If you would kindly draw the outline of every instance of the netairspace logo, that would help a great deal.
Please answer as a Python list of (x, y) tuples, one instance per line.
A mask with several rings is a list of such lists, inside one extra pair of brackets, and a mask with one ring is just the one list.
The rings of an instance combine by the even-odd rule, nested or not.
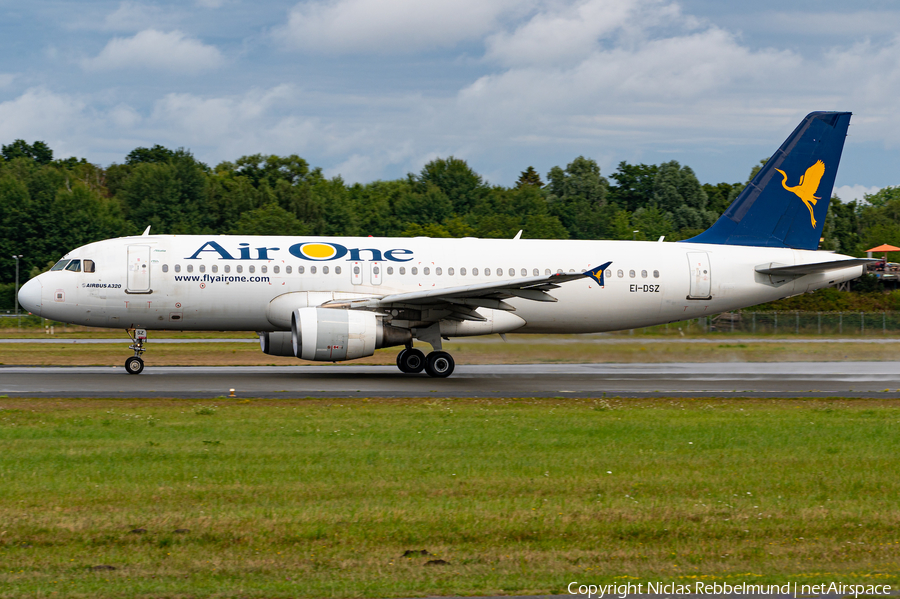
[(888, 595), (893, 591), (891, 585), (855, 584), (847, 584), (839, 582), (829, 582), (817, 584), (800, 584), (796, 582), (779, 585), (769, 585), (745, 583), (718, 583), (696, 582), (692, 584), (684, 584), (671, 582), (623, 583), (616, 583), (604, 585), (583, 584), (576, 581), (570, 583), (567, 588), (569, 594), (583, 596), (589, 599), (619, 598), (624, 599), (632, 595), (713, 595), (717, 596), (728, 595), (775, 595), (786, 596), (835, 595), (858, 598), (859, 596)]

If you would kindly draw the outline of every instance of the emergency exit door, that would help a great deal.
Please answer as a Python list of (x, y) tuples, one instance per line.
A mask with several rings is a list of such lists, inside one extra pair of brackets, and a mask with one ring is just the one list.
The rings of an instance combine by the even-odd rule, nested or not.
[(711, 273), (709, 255), (707, 252), (688, 252), (687, 256), (690, 268), (690, 292), (687, 299), (711, 299)]
[(151, 293), (150, 280), (150, 246), (144, 245), (132, 245), (127, 247), (127, 287), (126, 291), (130, 293)]

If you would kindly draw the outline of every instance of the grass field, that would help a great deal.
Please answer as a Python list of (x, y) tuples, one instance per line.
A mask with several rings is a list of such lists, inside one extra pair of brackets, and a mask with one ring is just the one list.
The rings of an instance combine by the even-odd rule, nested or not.
[[(444, 349), (452, 353), (458, 364), (575, 363), (742, 362), (825, 361), (871, 361), (900, 359), (900, 343), (833, 343), (826, 340), (809, 343), (772, 343), (736, 342), (725, 339), (718, 343), (643, 343), (639, 341), (622, 340), (614, 343), (596, 343), (586, 340), (561, 337), (534, 337), (508, 343), (476, 340), (444, 342)], [(144, 358), (148, 366), (179, 365), (288, 365), (311, 364), (294, 358), (269, 356), (260, 351), (258, 343), (153, 344), (151, 340)], [(53, 344), (0, 343), (0, 365), (90, 365), (121, 366), (131, 353), (127, 345), (87, 344), (57, 345)], [(398, 347), (376, 351), (374, 356), (351, 362), (357, 364), (394, 364)]]
[[(881, 400), (334, 400), (218, 400), (200, 405), (187, 400), (0, 400), (0, 597), (377, 597), (453, 594), (565, 593), (567, 583), (624, 580), (706, 581), (900, 583), (900, 450), (900, 404)], [(432, 555), (401, 558), (405, 551), (425, 549)]]

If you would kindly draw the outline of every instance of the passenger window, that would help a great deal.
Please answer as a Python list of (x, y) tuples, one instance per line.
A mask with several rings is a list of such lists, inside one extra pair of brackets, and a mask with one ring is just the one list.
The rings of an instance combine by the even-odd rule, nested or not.
[(327, 266), (323, 266), (322, 270), (323, 274), (329, 274), (329, 267)]
[(190, 264), (186, 266), (187, 272), (192, 273), (193, 271), (193, 266), (194, 265)]
[(169, 269), (167, 264), (163, 264), (162, 267), (162, 272), (167, 273)]
[(311, 266), (310, 269), (310, 273), (312, 274), (316, 274), (317, 270), (316, 266)]
[(455, 272), (455, 271), (453, 267), (449, 267), (451, 268), (448, 268), (448, 274), (449, 276), (453, 276)]
[(404, 275), (406, 274), (406, 270), (405, 267), (400, 267), (399, 269), (399, 273), (400, 275)]
[(605, 272), (605, 277), (610, 278), (612, 278), (613, 274), (613, 272), (611, 269), (607, 269)]
[(623, 278), (624, 277), (624, 273), (623, 270), (619, 269), (618, 271), (617, 269), (617, 275), (619, 278)]
[(285, 268), (285, 273), (287, 274), (291, 274), (292, 272), (292, 267), (289, 265), (288, 264)]
[(203, 264), (202, 263), (199, 267), (199, 270), (201, 273), (205, 273), (205, 265)]
[(629, 277), (631, 278), (635, 278), (636, 274), (634, 270), (630, 270), (629, 273)]
[(508, 272), (510, 277), (514, 277), (515, 275), (515, 269), (511, 268), (510, 268)]
[(648, 276), (648, 271), (646, 270), (642, 270), (641, 273), (641, 277), (643, 278), (647, 278)]
[(562, 269), (557, 269), (557, 274), (564, 274), (564, 270)]
[(387, 274), (389, 275), (393, 275), (393, 268), (392, 266), (388, 266), (387, 269)]
[(655, 278), (659, 278), (660, 276), (660, 274), (658, 270), (654, 270), (653, 273), (653, 277)]
[(83, 264), (84, 272), (89, 273), (94, 273), (95, 271), (95, 264), (93, 260), (84, 260)]
[(260, 269), (260, 272), (264, 274), (267, 273), (267, 267), (266, 265), (262, 265)]
[(212, 273), (217, 273), (218, 271), (218, 265), (214, 265), (216, 264), (212, 265), (211, 270)]
[(547, 276), (551, 275), (551, 270), (549, 269), (545, 269), (545, 273), (543, 273)]
[(535, 268), (534, 270), (533, 268), (533, 276), (539, 276), (539, 269)]
[(304, 274), (305, 270), (305, 268), (303, 265), (299, 265), (297, 270), (298, 274)]
[(243, 270), (242, 265), (237, 265), (236, 268), (236, 272), (238, 273), (242, 273)]
[(411, 275), (416, 275), (418, 274), (418, 270), (417, 267), (412, 267), (411, 270)]
[(503, 274), (503, 272), (501, 268), (497, 268), (496, 271), (497, 276), (502, 276)]
[[(340, 266), (336, 266), (335, 269), (335, 273), (337, 274), (341, 274), (342, 270)], [(375, 274), (378, 274), (379, 271), (377, 267), (374, 270)]]
[(466, 276), (466, 267), (465, 269), (464, 267), (460, 269), (460, 275), (462, 276)]
[(277, 265), (273, 267), (273, 273), (275, 274), (279, 274), (280, 272), (280, 267)]
[(428, 267), (424, 267), (423, 272), (424, 275), (429, 275), (430, 273), (430, 268)]
[(442, 274), (442, 270), (440, 267), (436, 267), (435, 272), (435, 274), (439, 276)]
[(75, 272), (81, 272), (81, 265), (80, 260), (71, 260), (64, 270)]
[(254, 272), (255, 274), (255, 267), (254, 265), (250, 265), (248, 268), (249, 273), (253, 274)]
[(174, 271), (177, 273), (181, 272), (181, 266), (178, 264), (177, 263), (174, 267)]
[(472, 271), (472, 275), (474, 276), (478, 276), (479, 273), (478, 268), (473, 268)]
[(227, 263), (224, 267), (224, 272), (226, 273), (230, 273), (230, 265), (227, 265)]
[(354, 266), (353, 269), (353, 274), (356, 275), (360, 275), (361, 271), (360, 267), (358, 266)]
[(56, 271), (63, 270), (67, 264), (68, 264), (69, 260), (59, 260), (51, 269), (51, 271)]

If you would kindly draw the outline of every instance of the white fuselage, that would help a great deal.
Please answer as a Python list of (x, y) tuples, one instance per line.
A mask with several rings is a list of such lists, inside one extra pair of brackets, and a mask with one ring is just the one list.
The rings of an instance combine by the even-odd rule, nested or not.
[(308, 306), (335, 299), (376, 296), (489, 282), (559, 272), (581, 272), (611, 260), (603, 289), (592, 279), (571, 281), (549, 292), (559, 302), (541, 302), (518, 298), (508, 299), (518, 318), (506, 328), (459, 330), (456, 335), (490, 332), (552, 333), (585, 333), (628, 329), (688, 319), (754, 305), (824, 287), (859, 277), (863, 268), (859, 266), (804, 276), (775, 278), (755, 272), (755, 267), (766, 264), (791, 265), (829, 261), (845, 258), (831, 253), (776, 248), (661, 242), (398, 238), (321, 238), (156, 235), (113, 239), (87, 245), (68, 253), (65, 258), (94, 261), (95, 272), (51, 271), (39, 276), (40, 309), (28, 308), (46, 318), (88, 326), (166, 330), (288, 330), (290, 323), (271, 315), (272, 301), (285, 294), (303, 292)]

